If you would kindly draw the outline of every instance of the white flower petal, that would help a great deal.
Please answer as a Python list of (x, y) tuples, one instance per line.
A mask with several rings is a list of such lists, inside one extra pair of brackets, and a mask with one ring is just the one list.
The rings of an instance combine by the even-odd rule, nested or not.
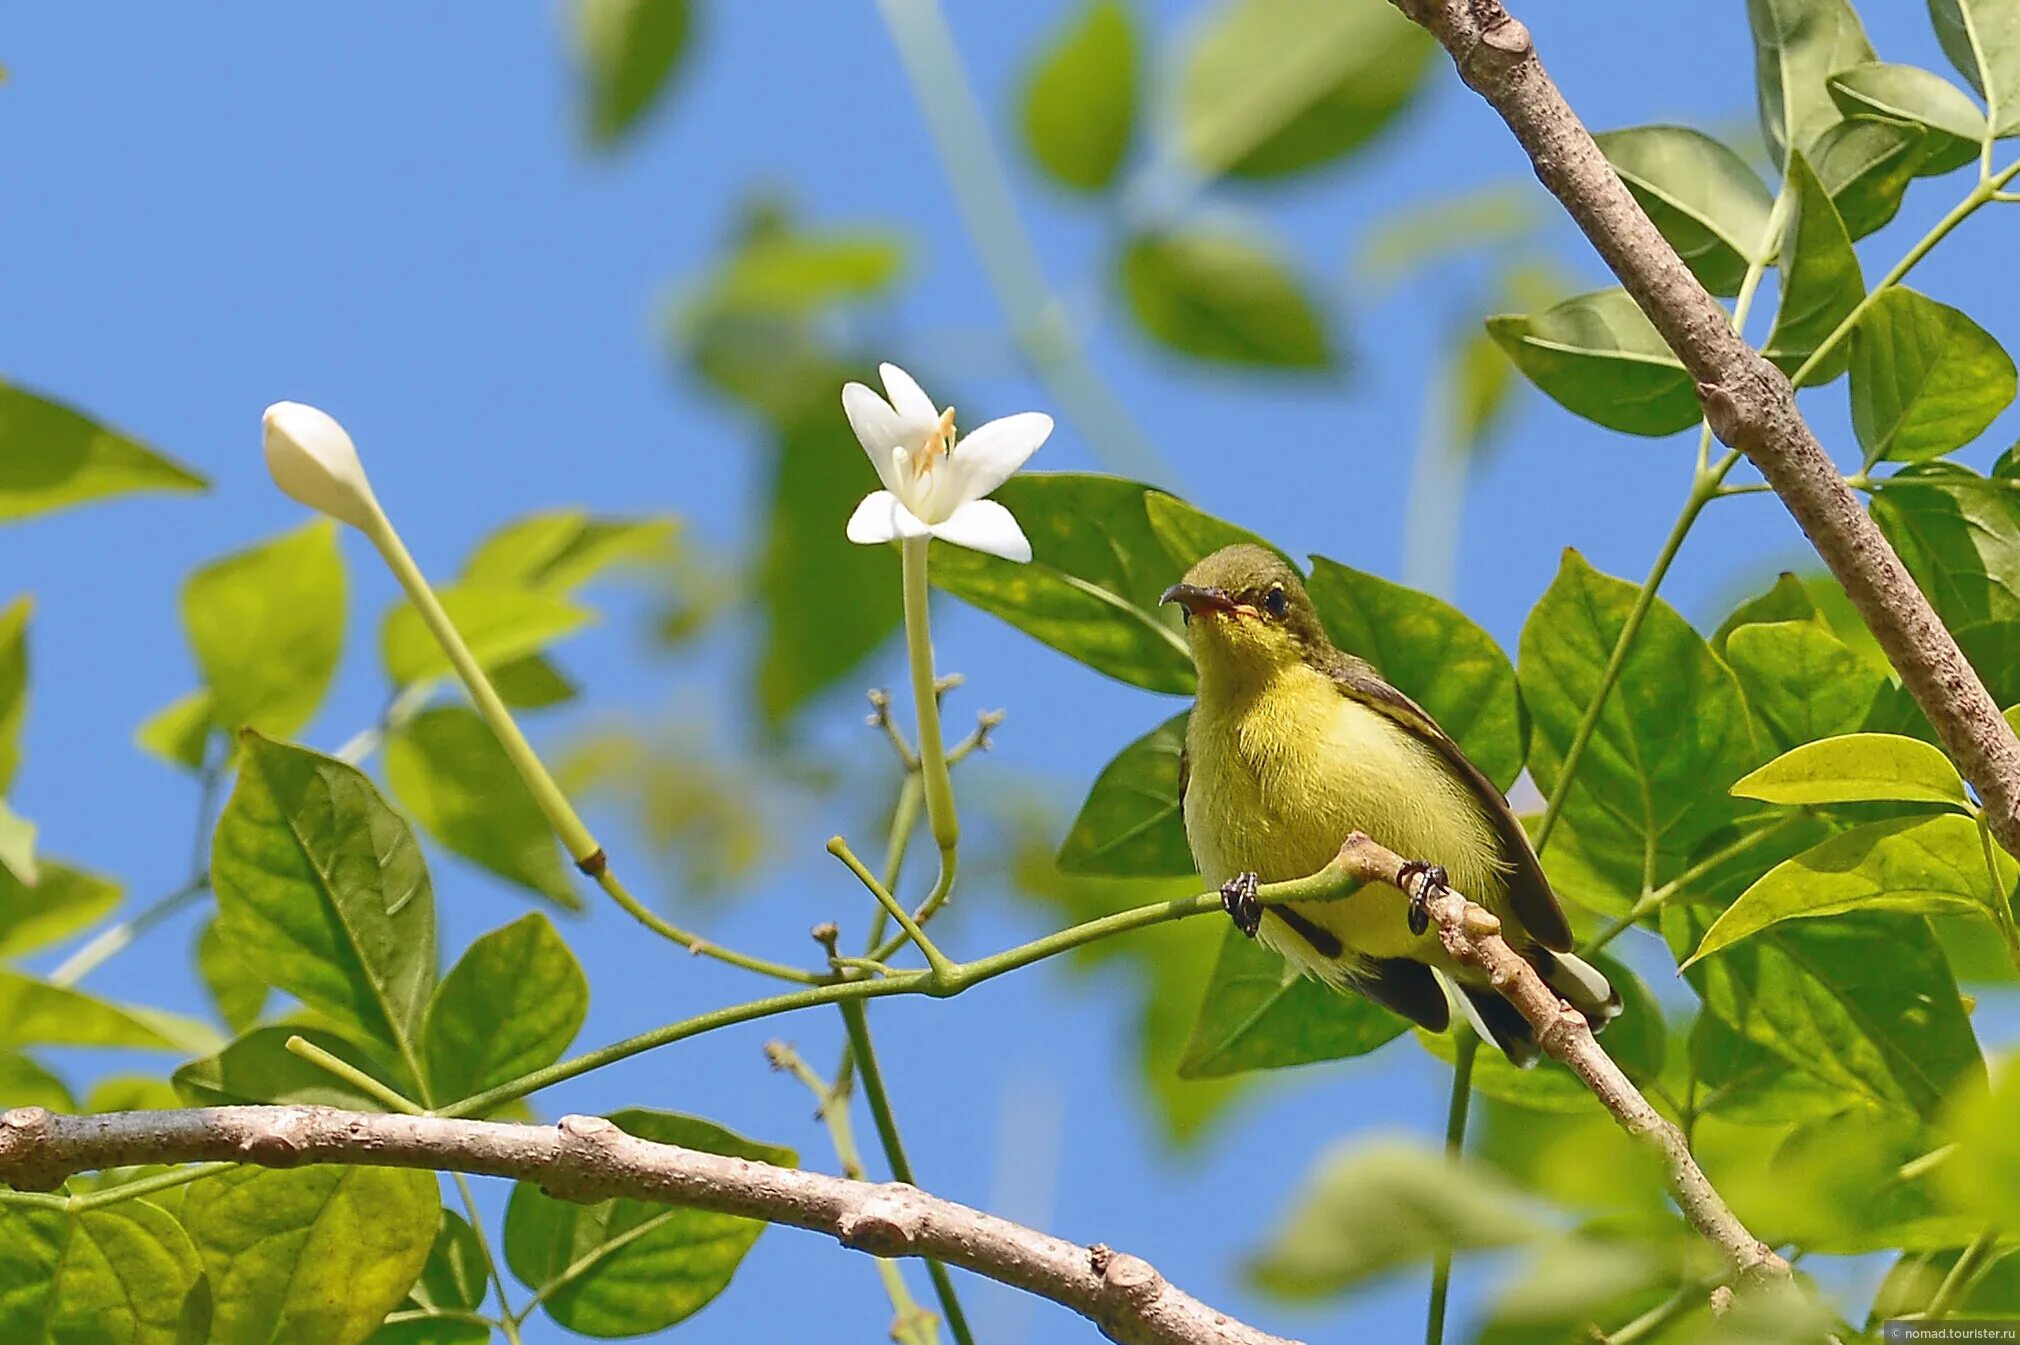
[(1033, 555), (1029, 542), (1013, 515), (1002, 504), (987, 500), (976, 500), (962, 504), (947, 519), (930, 527), (931, 534), (944, 541), (1020, 563), (1028, 563)]
[(271, 405), (263, 415), (263, 453), (275, 485), (293, 499), (340, 521), (361, 529), (369, 529), (380, 511), (350, 436), (334, 418), (318, 408), (295, 402), (282, 402)]
[(1048, 438), (1055, 424), (1050, 415), (1029, 411), (990, 421), (961, 439), (942, 469), (953, 468), (958, 475), (962, 501), (979, 499), (990, 494), (1019, 469)]
[(846, 534), (849, 541), (861, 544), (878, 544), (901, 538), (924, 536), (928, 530), (890, 491), (876, 491), (862, 499), (848, 522)]
[(842, 403), (851, 426), (876, 471), (881, 482), (887, 489), (896, 489), (897, 474), (892, 461), (893, 450), (901, 445), (915, 445), (925, 431), (911, 429), (884, 399), (871, 388), (851, 381), (842, 390)]
[(937, 423), (940, 417), (940, 410), (909, 374), (901, 368), (891, 363), (882, 363), (879, 369), (893, 408), (909, 430), (915, 426), (922, 432)]

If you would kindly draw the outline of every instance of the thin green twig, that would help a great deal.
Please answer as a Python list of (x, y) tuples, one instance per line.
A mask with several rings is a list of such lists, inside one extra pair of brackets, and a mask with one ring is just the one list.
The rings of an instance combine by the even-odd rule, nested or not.
[[(1462, 1027), (1455, 1031), (1455, 1062), (1445, 1139), (1447, 1158), (1455, 1162), (1462, 1155), (1470, 1105), (1472, 1076), (1479, 1043), (1474, 1033)], [(1434, 1259), (1426, 1319), (1425, 1345), (1442, 1345), (1447, 1312), (1453, 1257), (1451, 1247), (1439, 1248)]]

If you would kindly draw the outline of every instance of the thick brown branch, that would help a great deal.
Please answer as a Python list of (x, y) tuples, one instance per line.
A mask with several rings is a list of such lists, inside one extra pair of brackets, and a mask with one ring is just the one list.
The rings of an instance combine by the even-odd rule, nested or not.
[[(1530, 965), (1501, 937), (1499, 921), (1492, 913), (1448, 889), (1433, 894), (1428, 906), (1445, 948), (1459, 962), (1486, 974), (1494, 988), (1519, 1010), (1532, 1026), (1541, 1049), (1570, 1068), (1629, 1134), (1659, 1150), (1665, 1162), (1671, 1191), (1690, 1225), (1722, 1251), (1737, 1274), (1744, 1278), (1777, 1278), (1789, 1275), (1789, 1263), (1749, 1232), (1699, 1168), (1682, 1133), (1647, 1101), (1596, 1041), (1583, 1015), (1559, 999)], [(1405, 860), (1358, 832), (1345, 841), (1335, 863), (1356, 880), (1403, 886)]]
[(1526, 28), (1496, 0), (1392, 0), (1400, 10), (1430, 31), (1449, 51), (1462, 78), (1498, 112), (1532, 161), (1536, 174), (1568, 212), (1695, 379), (1707, 422), (1720, 440), (1746, 454), (1776, 492), (1843, 588), (1981, 800), (1991, 829), (2005, 850), (2020, 856), (2020, 744), (1961, 651), (1802, 417), (1787, 377), (1749, 347), (1635, 201), (1544, 69)]
[(1291, 1345), (1208, 1307), (1176, 1288), (1142, 1259), (1099, 1246), (1080, 1246), (899, 1184), (859, 1182), (640, 1140), (599, 1117), (570, 1116), (549, 1127), (353, 1112), (311, 1106), (240, 1106), (71, 1116), (25, 1107), (0, 1115), (0, 1181), (23, 1190), (51, 1190), (76, 1172), (129, 1165), (224, 1160), (281, 1168), (323, 1163), (419, 1168), (526, 1179), (568, 1199), (593, 1200), (619, 1196), (687, 1205), (825, 1233), (849, 1247), (883, 1257), (930, 1257), (1053, 1300), (1089, 1318), (1112, 1340), (1130, 1345)]

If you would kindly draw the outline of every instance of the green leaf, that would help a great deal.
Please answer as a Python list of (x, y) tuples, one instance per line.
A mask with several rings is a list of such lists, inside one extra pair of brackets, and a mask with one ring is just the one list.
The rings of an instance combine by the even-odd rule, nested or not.
[(1912, 65), (1872, 62), (1845, 68), (1828, 79), (1829, 94), (1846, 117), (1875, 117), (1914, 123), (1924, 131), (1924, 155), (1916, 174), (1930, 177), (1948, 173), (1976, 159), (1987, 127), (1984, 115), (1967, 95), (1939, 75)]
[[(1918, 914), (1980, 913), (2001, 921), (2005, 897), (2020, 873), (2009, 856), (1987, 844), (1974, 820), (1955, 814), (1921, 818), (1896, 818), (1854, 827), (1769, 870), (1714, 921), (1684, 967), (1785, 920), (1834, 916), (1856, 910), (1879, 910)], [(1989, 870), (1995, 863), (1999, 870), (1997, 887)]]
[(1527, 747), (1527, 726), (1519, 698), (1514, 667), (1494, 640), (1456, 608), (1436, 597), (1314, 555), (1308, 588), (1325, 628), (1339, 648), (1368, 660), (1386, 680), (1421, 704), (1496, 785), (1507, 790), (1522, 769)]
[[(1905, 1252), (1891, 1269), (1875, 1295), (1868, 1317), (1875, 1322), (1925, 1313), (1962, 1253), (1960, 1248), (1936, 1252)], [(1981, 1270), (1949, 1301), (1953, 1315), (1962, 1318), (2020, 1318), (2020, 1247), (2007, 1246), (1993, 1252)]]
[(488, 1294), (486, 1262), (479, 1236), (462, 1217), (446, 1208), (440, 1212), (440, 1223), (421, 1276), (400, 1306), (400, 1312), (441, 1314), (432, 1318), (387, 1324), (369, 1338), (369, 1345), (484, 1345), (492, 1336), (484, 1323), (458, 1319), (448, 1314), (477, 1312)]
[(154, 714), (135, 731), (136, 744), (162, 761), (196, 771), (203, 767), (210, 734), (216, 722), (212, 693), (207, 689), (200, 689), (184, 695)]
[(2007, 0), (1929, 0), (1929, 11), (1944, 52), (1953, 65), (1987, 101), (1995, 134), (2004, 137), (2020, 134), (2020, 7)]
[[(640, 1335), (663, 1329), (690, 1316), (722, 1291), (764, 1226), (757, 1221), (685, 1207), (622, 1198), (583, 1206), (557, 1200), (524, 1180), (515, 1185), (504, 1223), (505, 1258), (516, 1277), (540, 1293), (543, 1310), (564, 1328), (598, 1337)], [(643, 1139), (790, 1168), (798, 1161), (794, 1151), (752, 1141), (699, 1118), (634, 1108), (609, 1118), (627, 1133)]]
[(298, 1036), (368, 1074), (410, 1089), (413, 1085), (392, 1063), (378, 1060), (357, 1044), (334, 1032), (303, 1026), (276, 1024), (250, 1029), (213, 1054), (186, 1063), (175, 1071), (171, 1081), (179, 1096), (192, 1106), (219, 1106), (268, 1103), (324, 1106), (369, 1112), (385, 1111), (384, 1103), (286, 1048), (287, 1039)]
[(782, 228), (749, 239), (712, 275), (710, 285), (690, 323), (698, 325), (738, 316), (806, 318), (834, 305), (870, 299), (891, 287), (903, 271), (905, 257), (903, 241), (891, 234), (856, 230), (815, 234)]
[[(1636, 858), (1647, 852), (1680, 856), (1735, 817), (1738, 809), (1724, 791), (1759, 760), (1750, 722), (1736, 678), (1680, 616), (1659, 599), (1653, 601), (1593, 732), (1564, 809), (1564, 818), (1594, 837), (1610, 830), (1628, 841)], [(1593, 570), (1574, 550), (1567, 550), (1558, 575), (1524, 624), (1519, 647), (1518, 683), (1532, 722), (1529, 767), (1546, 798), (1555, 790), (1569, 744), (1597, 688), (1637, 592), (1636, 586)]]
[(1217, 958), (1178, 1067), (1180, 1078), (1210, 1078), (1368, 1054), (1407, 1029), (1405, 1020), (1358, 994), (1341, 992), (1309, 979), (1291, 974), (1281, 956), (1265, 949), (1230, 926), (1224, 933)]
[(1883, 800), (1944, 803), (1968, 808), (1969, 800), (1957, 770), (1939, 749), (1918, 739), (1883, 733), (1849, 733), (1799, 745), (1733, 784), (1734, 795), (1780, 804), (1823, 804)]
[(478, 938), (445, 977), (430, 1006), (423, 1034), (423, 1055), (432, 1095), (445, 1102), (470, 1096), (557, 1061), (574, 1040), (588, 1011), (589, 985), (580, 965), (544, 914), (536, 912)]
[(256, 1022), (268, 998), (269, 987), (248, 964), (233, 951), (220, 930), (216, 917), (205, 920), (197, 938), (194, 958), (199, 974), (220, 1016), (232, 1031), (241, 1032)]
[(114, 1004), (68, 987), (60, 986), (7, 969), (0, 969), (0, 1049), (36, 1045), (123, 1048), (180, 1051), (210, 1048), (216, 1035), (199, 1023), (153, 1009)]
[(32, 601), (24, 595), (0, 610), (0, 795), (4, 793), (11, 784), (20, 762), (19, 737), (26, 709), (29, 668), (25, 627), (32, 607)]
[(1734, 150), (1704, 134), (1688, 127), (1656, 125), (1604, 133), (1595, 138), (1611, 164), (1662, 233), (1704, 285), (1716, 295), (1736, 295), (1751, 261), (1765, 260), (1774, 240), (1768, 235), (1774, 197), (1756, 173)]
[[(535, 653), (593, 621), (592, 614), (552, 588), (469, 581), (460, 581), (437, 591), (438, 598), (479, 664), (488, 669)], [(451, 665), (428, 627), (410, 603), (403, 602), (388, 612), (381, 629), (381, 653), (389, 678), (399, 687), (451, 673)]]
[(1567, 410), (1610, 429), (1653, 437), (1670, 434), (1698, 423), (1702, 413), (1691, 377), (1626, 291), (1614, 289), (1572, 297), (1537, 315), (1499, 315), (1486, 320), (1487, 331), (1531, 382)]
[(1762, 130), (1776, 162), (1787, 162), (1791, 150), (1807, 152), (1826, 131), (1842, 119), (1826, 82), (1833, 74), (1875, 60), (1875, 53), (1849, 0), (1748, 0), (1748, 14), (1755, 45), (1757, 97)]
[(1959, 1150), (1937, 1168), (1937, 1182), (1955, 1207), (2003, 1225), (2020, 1205), (2020, 1135), (2011, 1123), (2020, 1103), (2020, 1063), (2010, 1053), (1996, 1068), (1989, 1083), (1961, 1090), (1944, 1115), (1944, 1131)]
[(496, 666), (488, 670), (494, 689), (505, 704), (515, 709), (535, 709), (546, 708), (573, 700), (578, 693), (577, 685), (542, 654), (531, 654)]
[(1743, 1125), (1775, 1126), (1833, 1117), (1863, 1103), (1863, 1099), (1826, 1083), (1812, 1075), (1790, 1069), (1780, 1058), (1749, 1040), (1712, 1013), (1700, 1013), (1691, 1027), (1689, 1052), (1699, 1080), (1699, 1106), (1702, 1113)]
[(250, 725), (273, 735), (290, 735), (308, 722), (323, 699), (342, 651), (346, 608), (345, 577), (333, 522), (319, 519), (299, 529), (207, 565), (191, 576), (182, 594), (183, 620), (210, 699), (211, 722), (229, 731)]
[(439, 1220), (440, 1202), (435, 1174), (404, 1169), (318, 1165), (288, 1170), (236, 1167), (191, 1186), (181, 1218), (200, 1256), (214, 1296), (210, 1345), (354, 1345), (367, 1339), (414, 1285), (431, 1251)]
[(353, 767), (322, 754), (246, 733), (240, 778), (215, 832), (211, 874), (218, 901), (220, 928), (231, 950), (273, 984), (370, 1039), (398, 1047), (416, 1040), (436, 976), (435, 917), (430, 877), (407, 824), (386, 806), (368, 778)]
[(1181, 575), (1200, 559), (1227, 546), (1244, 543), (1278, 549), (1253, 532), (1209, 514), (1174, 496), (1152, 489), (1145, 492), (1144, 507), (1151, 529), (1168, 554), (1174, 575)]
[(26, 1106), (39, 1106), (55, 1112), (73, 1112), (77, 1110), (76, 1100), (62, 1080), (31, 1058), (17, 1052), (0, 1052), (0, 1112)]
[(199, 491), (209, 484), (201, 475), (71, 408), (16, 387), (0, 384), (0, 521), (13, 520), (129, 492), (148, 490)]
[(1852, 333), (1851, 394), (1853, 424), (1869, 464), (1883, 460), (1918, 462), (1940, 457), (1975, 440), (2016, 397), (2016, 365), (1996, 340), (1963, 313), (1900, 285), (1880, 293)]
[(1420, 28), (1376, 0), (1226, 0), (1211, 17), (1185, 59), (1179, 95), (1177, 140), (1189, 162), (1204, 174), (1225, 172), (1238, 177), (1273, 178), (1318, 168), (1360, 149), (1395, 121), (1424, 83), (1435, 44)]
[(1097, 191), (1110, 185), (1128, 152), (1136, 109), (1138, 39), (1129, 9), (1121, 0), (1088, 0), (1050, 40), (1050, 46), (1027, 76), (1022, 101), (1022, 124), (1026, 144), (1037, 164), (1059, 183), (1084, 191)]
[(1946, 463), (1907, 469), (1890, 478), (1868, 505), (1872, 516), (1946, 624), (1955, 632), (1985, 622), (2009, 623), (2020, 619), (2020, 523), (2005, 490), (1974, 474)]
[(1076, 473), (1024, 473), (1013, 477), (993, 495), (1019, 519), (1033, 547), (1033, 562), (1023, 565), (935, 542), (929, 569), (934, 584), (1109, 676), (1154, 691), (1188, 695), (1196, 685), (1191, 657), (1174, 615), (1159, 605), (1159, 594), (1181, 575), (1148, 521), (1145, 486), (1119, 478)]
[(176, 1109), (184, 1104), (168, 1080), (149, 1075), (127, 1074), (102, 1077), (93, 1084), (83, 1106), (83, 1112), (95, 1114), (129, 1111), (154, 1111)]
[(210, 1313), (202, 1269), (189, 1237), (171, 1216), (145, 1200), (135, 1200), (76, 1214), (8, 1205), (0, 1208), (0, 1336), (13, 1345), (207, 1345)]
[[(1801, 1121), (1775, 1144), (1772, 1131), (1731, 1137), (1747, 1147), (1737, 1154), (1719, 1154), (1720, 1184), (1742, 1219), (1776, 1244), (1792, 1243), (1819, 1254), (1855, 1255), (1887, 1248), (1956, 1246), (1974, 1234), (1979, 1226), (1940, 1205), (1931, 1179), (1914, 1171), (1937, 1143), (1920, 1119), (1853, 1104), (1838, 1114)], [(1752, 1339), (1821, 1341), (1825, 1337), (1815, 1329)]]
[(1929, 151), (1929, 137), (1923, 129), (1909, 122), (1875, 117), (1862, 117), (1841, 122), (1824, 133), (1810, 153), (1818, 179), (1831, 199), (1851, 239), (1861, 239), (1889, 223), (1898, 212), (1910, 181), (1920, 174), (1920, 168)]
[(13, 812), (4, 800), (0, 798), (0, 869), (20, 883), (37, 882), (38, 872), (34, 849), (37, 830), (33, 823)]
[(572, 912), (583, 909), (551, 827), (491, 729), (473, 709), (459, 705), (431, 708), (413, 717), (385, 742), (387, 783), (415, 821), (444, 847)]
[(1123, 295), (1141, 330), (1166, 348), (1210, 363), (1310, 371), (1333, 366), (1335, 358), (1322, 315), (1274, 250), (1237, 234), (1196, 232), (1139, 234), (1128, 242), (1118, 262), (1118, 276)]
[[(1791, 217), (1783, 233), (1779, 263), (1782, 280), (1781, 303), (1763, 353), (1791, 376), (1864, 299), (1865, 287), (1849, 233), (1828, 192), (1807, 159), (1800, 152), (1792, 157), (1787, 187), (1792, 193)], [(1841, 340), (1804, 378), (1803, 387), (1833, 381), (1848, 366), (1850, 342)]]
[[(1868, 1104), (1910, 1115), (1929, 1117), (1955, 1085), (1982, 1072), (1980, 1051), (1948, 966), (1925, 918), (1888, 912), (1851, 912), (1830, 920), (1797, 920), (1775, 924), (1685, 972), (1710, 1012), (1783, 1063)], [(1718, 908), (1673, 901), (1662, 912), (1662, 932), (1679, 961), (1698, 947)]]
[(1495, 1171), (1468, 1159), (1453, 1160), (1422, 1145), (1392, 1140), (1338, 1147), (1322, 1157), (1303, 1194), (1248, 1269), (1257, 1286), (1280, 1297), (1305, 1299), (1340, 1293), (1372, 1277), (1448, 1252), (1517, 1246), (1547, 1237), (1552, 1231), (1516, 1189)]
[(1401, 285), (1454, 260), (1524, 240), (1535, 234), (1544, 220), (1531, 191), (1513, 180), (1493, 182), (1454, 194), (1407, 202), (1387, 211), (1372, 223), (1356, 246), (1349, 269), (1352, 288), (1380, 298), (1396, 292)]
[(1062, 871), (1075, 874), (1100, 874), (1124, 877), (1182, 876), (1196, 872), (1181, 814), (1179, 795), (1179, 759), (1184, 746), (1186, 714), (1180, 713), (1123, 749), (1099, 774), (1059, 850), (1057, 862)]
[(692, 22), (688, 0), (577, 0), (575, 18), (582, 70), (587, 130), (591, 143), (602, 150), (612, 148), (635, 132), (641, 118), (663, 95), (690, 42)]
[(1749, 623), (1732, 630), (1723, 654), (1743, 688), (1749, 705), (1783, 748), (1856, 731), (1864, 724), (1887, 676), (1846, 646), (1819, 617), (1801, 620)]
[(36, 884), (30, 887), (0, 868), (0, 957), (17, 957), (53, 944), (93, 925), (117, 906), (122, 892), (118, 883), (45, 857), (40, 863)]
[(677, 525), (671, 518), (619, 519), (594, 517), (582, 509), (562, 509), (531, 513), (494, 531), (476, 546), (465, 563), (460, 580), (479, 586), (542, 588), (568, 595), (614, 565), (644, 563), (665, 559)]

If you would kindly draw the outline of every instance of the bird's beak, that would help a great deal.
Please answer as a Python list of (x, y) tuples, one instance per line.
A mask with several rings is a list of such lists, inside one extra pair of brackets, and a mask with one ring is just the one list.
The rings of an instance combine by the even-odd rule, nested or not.
[(1225, 614), (1233, 613), (1238, 605), (1223, 589), (1180, 583), (1170, 587), (1161, 595), (1160, 604), (1176, 602), (1184, 606), (1188, 612), (1195, 615), (1205, 612)]

